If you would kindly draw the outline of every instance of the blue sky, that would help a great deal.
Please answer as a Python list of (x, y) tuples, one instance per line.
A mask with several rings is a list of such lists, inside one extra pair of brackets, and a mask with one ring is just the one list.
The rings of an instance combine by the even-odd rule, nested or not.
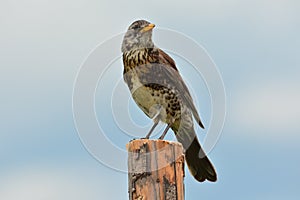
[[(72, 94), (74, 81), (82, 63), (96, 46), (107, 39), (126, 30), (129, 24), (136, 19), (144, 18), (156, 24), (156, 26), (176, 30), (192, 38), (204, 47), (217, 65), (224, 81), (227, 97), (227, 117), (221, 137), (216, 146), (209, 154), (218, 171), (219, 179), (217, 183), (197, 183), (187, 172), (185, 181), (186, 187), (186, 199), (208, 198), (213, 199), (299, 199), (300, 171), (299, 143), (300, 95), (300, 64), (299, 53), (300, 18), (299, 14), (300, 4), (297, 0), (268, 0), (240, 1), (236, 0), (184, 1), (103, 1), (63, 0), (59, 1), (35, 0), (13, 0), (0, 2), (0, 71), (1, 92), (0, 117), (1, 132), (0, 137), (0, 199), (10, 200), (25, 199), (127, 199), (127, 175), (103, 166), (88, 153), (81, 143), (74, 124), (72, 110)], [(114, 142), (124, 149), (127, 139)], [(133, 104), (129, 106), (133, 113), (140, 114)], [(143, 118), (141, 123), (149, 125), (147, 118)], [(204, 119), (209, 115), (209, 109), (205, 109)], [(199, 99), (199, 105), (206, 105), (207, 99), (203, 102)], [(187, 79), (189, 74), (183, 74)]]

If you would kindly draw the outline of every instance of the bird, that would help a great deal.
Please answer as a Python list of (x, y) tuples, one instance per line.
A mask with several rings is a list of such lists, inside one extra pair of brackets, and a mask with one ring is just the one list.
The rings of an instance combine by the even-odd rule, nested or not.
[(164, 138), (169, 129), (172, 129), (177, 139), (182, 145), (184, 149), (186, 162), (190, 172), (195, 179), (200, 182), (207, 180), (213, 182), (217, 181), (217, 176), (215, 168), (206, 155), (200, 144), (195, 131), (193, 117), (200, 127), (204, 129), (204, 126), (201, 120), (190, 93), (177, 68), (174, 60), (165, 52), (156, 46), (152, 40), (152, 33), (155, 25), (145, 20), (137, 20), (132, 23), (127, 30), (123, 38), (121, 49), (124, 69), (123, 72), (123, 78), (129, 89), (132, 97), (138, 106), (147, 116), (153, 120), (153, 125), (145, 138), (148, 139), (159, 122), (163, 122), (167, 125), (159, 139)]

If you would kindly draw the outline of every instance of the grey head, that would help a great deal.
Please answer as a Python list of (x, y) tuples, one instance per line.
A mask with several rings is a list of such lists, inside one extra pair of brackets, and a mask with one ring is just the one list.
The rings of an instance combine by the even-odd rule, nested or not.
[(155, 26), (155, 25), (145, 20), (137, 20), (130, 25), (123, 39), (122, 48), (122, 53), (136, 49), (147, 48), (153, 48), (154, 46), (153, 42), (152, 41), (152, 30)]

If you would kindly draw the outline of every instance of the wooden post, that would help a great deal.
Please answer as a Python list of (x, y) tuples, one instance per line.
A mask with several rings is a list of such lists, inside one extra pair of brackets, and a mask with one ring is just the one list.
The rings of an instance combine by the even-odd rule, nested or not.
[(180, 143), (161, 140), (156, 140), (140, 139), (138, 140), (133, 140), (126, 145), (128, 152), (128, 178), (129, 200), (184, 200), (184, 185), (183, 181), (184, 177), (184, 157), (182, 145)]

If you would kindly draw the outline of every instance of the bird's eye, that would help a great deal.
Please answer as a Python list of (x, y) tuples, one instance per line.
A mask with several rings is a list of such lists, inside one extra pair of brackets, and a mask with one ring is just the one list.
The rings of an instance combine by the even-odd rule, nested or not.
[(139, 29), (139, 26), (138, 25), (135, 25), (131, 28), (135, 30)]

